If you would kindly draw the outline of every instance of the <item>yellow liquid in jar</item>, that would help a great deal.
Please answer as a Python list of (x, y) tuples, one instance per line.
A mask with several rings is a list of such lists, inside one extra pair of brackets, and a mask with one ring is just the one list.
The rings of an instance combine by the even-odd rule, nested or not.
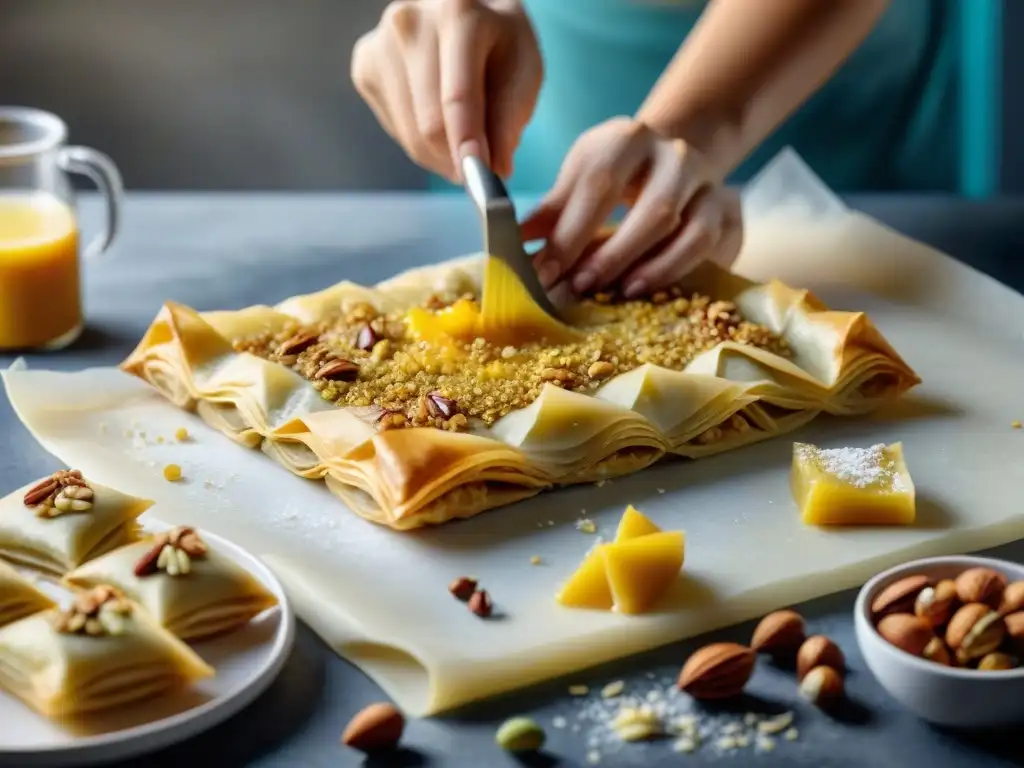
[(77, 225), (73, 211), (55, 196), (41, 192), (0, 192), (0, 349), (14, 350), (42, 347), (72, 332), (82, 324), (82, 316)]

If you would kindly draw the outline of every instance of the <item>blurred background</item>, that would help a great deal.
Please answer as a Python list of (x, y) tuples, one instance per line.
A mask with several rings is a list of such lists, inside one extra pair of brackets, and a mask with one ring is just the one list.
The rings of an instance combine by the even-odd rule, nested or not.
[[(305, 190), (423, 189), (429, 181), (382, 132), (351, 86), (348, 73), (350, 52), (356, 39), (375, 24), (387, 0), (0, 0), (0, 103), (33, 106), (56, 112), (69, 123), (74, 142), (91, 145), (112, 155), (132, 189)], [(1003, 1), (1001, 21), (976, 23), (961, 52), (966, 79), (994, 71), (999, 75), (992, 105), (979, 107), (976, 99), (966, 110), (998, 108), (996, 124), (974, 119), (963, 162), (979, 173), (974, 196), (1020, 192), (1024, 184), (1024, 142), (1017, 140), (1024, 122), (1024, 49), (1014, 42), (1024, 30), (1024, 1)], [(990, 0), (958, 0), (971, 10)]]

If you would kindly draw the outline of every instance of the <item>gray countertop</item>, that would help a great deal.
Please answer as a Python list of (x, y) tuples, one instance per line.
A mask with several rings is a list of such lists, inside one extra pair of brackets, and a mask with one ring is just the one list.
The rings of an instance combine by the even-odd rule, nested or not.
[[(128, 197), (122, 235), (113, 258), (89, 266), (85, 284), (89, 327), (80, 342), (66, 352), (30, 358), (30, 366), (69, 370), (118, 363), (133, 347), (164, 300), (170, 298), (204, 311), (273, 302), (345, 279), (371, 284), (412, 266), (479, 249), (475, 214), (461, 197), (405, 195), (182, 195), (132, 194)], [(713, 764), (811, 766), (1024, 766), (1024, 741), (999, 734), (955, 734), (928, 727), (890, 700), (865, 668), (853, 638), (851, 591), (801, 605), (811, 630), (832, 636), (848, 655), (850, 705), (832, 718), (799, 703), (791, 676), (762, 663), (750, 684), (747, 710), (795, 708), (800, 722), (801, 738), (766, 755), (747, 750), (724, 755), (708, 750), (686, 755), (674, 754), (667, 743), (629, 746), (604, 758), (601, 765), (656, 766)], [(356, 668), (339, 659), (303, 626), (293, 654), (279, 679), (259, 700), (222, 726), (166, 751), (124, 765), (179, 767), (200, 761), (216, 766), (362, 766), (363, 757), (338, 745), (339, 733), (353, 713), (384, 695)], [(852, 197), (851, 204), (906, 234), (932, 244), (1020, 290), (1024, 289), (1024, 200), (977, 204), (939, 198)], [(560, 716), (575, 724), (581, 705), (566, 694), (567, 681), (562, 680), (472, 707), (454, 715), (409, 723), (404, 740), (408, 750), (367, 765), (483, 767), (521, 764), (493, 746), (494, 728), (506, 717), (527, 712), (545, 724)], [(619, 678), (639, 688), (650, 676), (674, 678), (690, 650), (714, 639), (749, 640), (752, 624), (746, 624), (573, 677), (594, 687)], [(27, 434), (4, 399), (0, 404), (0, 489), (9, 489), (53, 469), (56, 463)], [(548, 727), (547, 757), (535, 764), (583, 767), (588, 749), (586, 733)], [(82, 207), (86, 233), (99, 222), (98, 200), (87, 196)], [(1024, 559), (1024, 546), (1019, 542), (996, 553), (1015, 560)]]

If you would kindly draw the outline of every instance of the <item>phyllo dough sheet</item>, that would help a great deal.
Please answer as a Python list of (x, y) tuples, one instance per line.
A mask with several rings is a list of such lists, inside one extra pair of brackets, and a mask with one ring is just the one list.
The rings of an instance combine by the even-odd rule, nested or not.
[(555, 487), (619, 477), (671, 457), (702, 458), (790, 432), (823, 413), (856, 417), (898, 397), (921, 381), (863, 312), (833, 312), (813, 294), (773, 280), (760, 285), (706, 264), (672, 292), (626, 306), (599, 297), (575, 309), (586, 340), (487, 347), (480, 339), (459, 345), (437, 340), (438, 329), (473, 327), (473, 298), (481, 295), (485, 257), (470, 257), (414, 269), (370, 288), (346, 282), (269, 307), (202, 313), (168, 301), (122, 369), (148, 382), (174, 405), (190, 410), (243, 446), (258, 448), (296, 475), (322, 481), (355, 512), (372, 521), (405, 530), (472, 516)]

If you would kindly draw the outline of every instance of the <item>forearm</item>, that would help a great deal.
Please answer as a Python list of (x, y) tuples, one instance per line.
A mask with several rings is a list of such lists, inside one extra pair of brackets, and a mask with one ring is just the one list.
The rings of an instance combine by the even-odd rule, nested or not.
[(819, 88), (866, 37), (888, 5), (888, 0), (713, 0), (652, 91), (636, 116), (662, 134), (684, 138), (708, 155), (718, 176), (725, 177), (793, 111)]

